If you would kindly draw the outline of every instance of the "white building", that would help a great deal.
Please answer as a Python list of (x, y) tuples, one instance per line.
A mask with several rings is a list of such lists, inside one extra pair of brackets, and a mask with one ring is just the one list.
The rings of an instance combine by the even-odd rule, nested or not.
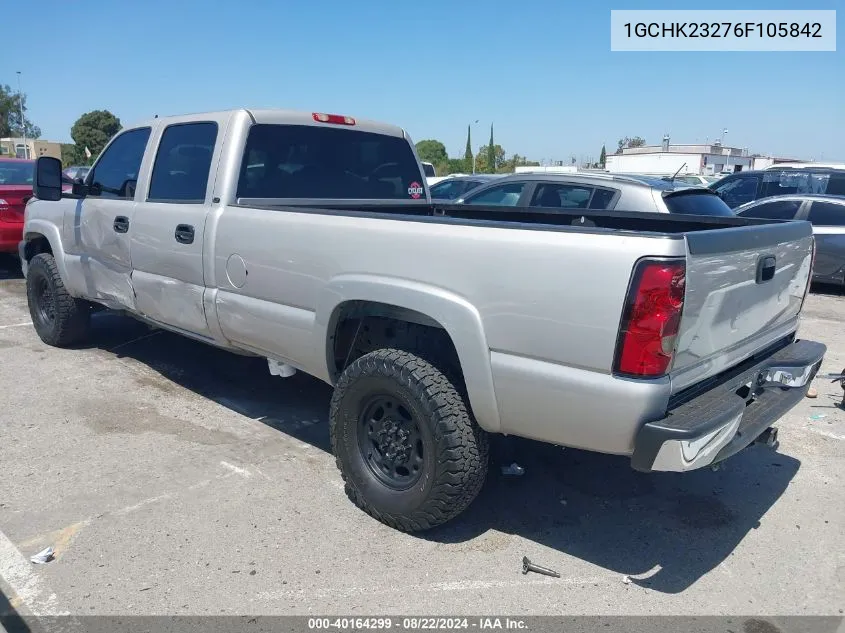
[(5, 138), (0, 138), (0, 156), (31, 159), (37, 158), (40, 156), (50, 156), (61, 159), (61, 143), (38, 139), (7, 137)]
[(621, 154), (611, 154), (606, 156), (606, 170), (613, 173), (668, 174), (674, 173), (708, 175), (746, 170), (752, 167), (752, 160), (746, 149), (723, 146), (719, 143), (687, 145), (670, 145), (667, 138), (661, 146), (645, 146), (633, 148), (624, 148)]

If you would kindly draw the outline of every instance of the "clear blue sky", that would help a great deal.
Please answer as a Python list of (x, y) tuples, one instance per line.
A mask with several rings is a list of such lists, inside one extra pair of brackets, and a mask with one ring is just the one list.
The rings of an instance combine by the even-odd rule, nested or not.
[(495, 139), (508, 151), (543, 160), (598, 156), (603, 141), (612, 152), (619, 137), (638, 135), (655, 144), (668, 131), (673, 142), (703, 142), (728, 127), (727, 144), (776, 155), (845, 161), (845, 43), (840, 35), (836, 53), (610, 53), (610, 8), (838, 9), (837, 30), (844, 34), (845, 2), (817, 0), (812, 3), (708, 0), (696, 6), (663, 0), (602, 2), (549, 0), (426, 0), (419, 2), (390, 0), (297, 2), (293, 0), (232, 1), (150, 0), (146, 2), (88, 0), (80, 4), (54, 0), (5, 1), (0, 6), (5, 41), (0, 52), (0, 81), (15, 88), (19, 69), (32, 117), (46, 139), (70, 141), (70, 127), (79, 115), (92, 109), (110, 109), (126, 124), (149, 116), (238, 107), (277, 107), (347, 114), (395, 123), (407, 128), (415, 141), (431, 137), (444, 141), (451, 156), (463, 153), (467, 124), (478, 118), (473, 147), (488, 141), (490, 121), (495, 122)]

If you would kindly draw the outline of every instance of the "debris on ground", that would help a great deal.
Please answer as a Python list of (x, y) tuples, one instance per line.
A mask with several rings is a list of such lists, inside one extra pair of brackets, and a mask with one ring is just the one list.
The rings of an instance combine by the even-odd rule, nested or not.
[(622, 581), (625, 584), (631, 584), (632, 582), (632, 581), (630, 577), (626, 575), (627, 576), (623, 576)]
[(552, 577), (560, 578), (560, 574), (554, 570), (533, 564), (527, 556), (523, 558), (522, 574), (526, 574), (529, 572), (533, 572)]
[(814, 387), (810, 387), (810, 388), (807, 392), (806, 397), (809, 398), (817, 398), (818, 396), (818, 392), (816, 388)]
[(501, 471), (503, 475), (508, 476), (521, 476), (525, 473), (525, 469), (521, 466), (515, 462), (514, 462), (509, 465), (501, 467)]
[(809, 417), (810, 421), (815, 421), (823, 419), (828, 416), (825, 415), (827, 414), (814, 414)]
[(30, 558), (30, 561), (34, 564), (45, 564), (53, 560), (54, 548), (51, 546), (44, 549)]

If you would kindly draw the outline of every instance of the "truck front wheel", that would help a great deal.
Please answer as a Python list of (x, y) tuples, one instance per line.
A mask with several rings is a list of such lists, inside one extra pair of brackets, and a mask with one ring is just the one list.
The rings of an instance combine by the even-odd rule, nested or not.
[(35, 330), (43, 342), (51, 346), (62, 347), (70, 346), (86, 338), (90, 321), (90, 309), (89, 302), (71, 297), (65, 288), (52, 253), (39, 253), (29, 262), (26, 280), (28, 305)]
[(381, 522), (403, 531), (420, 531), (445, 523), (467, 508), (480, 491), (486, 477), (488, 456), (487, 434), (474, 423), (462, 398), (451, 382), (434, 366), (411, 353), (394, 349), (381, 349), (360, 357), (342, 372), (331, 401), (330, 431), (333, 450), (345, 484), (346, 493), (355, 504)]

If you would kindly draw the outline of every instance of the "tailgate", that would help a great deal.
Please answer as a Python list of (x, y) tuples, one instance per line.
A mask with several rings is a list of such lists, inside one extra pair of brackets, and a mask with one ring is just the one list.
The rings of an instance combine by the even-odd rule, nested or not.
[(813, 244), (812, 227), (809, 222), (785, 222), (687, 233), (686, 292), (676, 353), (670, 374), (674, 393), (735, 365), (795, 330), (811, 272)]

